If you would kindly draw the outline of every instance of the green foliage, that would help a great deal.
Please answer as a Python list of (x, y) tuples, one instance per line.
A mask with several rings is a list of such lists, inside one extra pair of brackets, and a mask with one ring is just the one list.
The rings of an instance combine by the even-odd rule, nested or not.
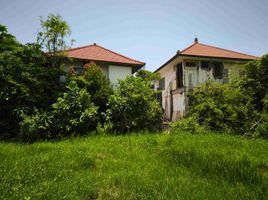
[(23, 120), (20, 124), (20, 132), (19, 136), (22, 141), (33, 142), (38, 140), (49, 139), (53, 138), (53, 133), (51, 129), (53, 126), (54, 116), (49, 112), (39, 112), (37, 109), (35, 114), (30, 116), (24, 115), (23, 116)]
[(65, 50), (68, 46), (66, 41), (66, 37), (70, 36), (71, 32), (70, 26), (69, 26), (67, 22), (63, 20), (61, 16), (59, 15), (49, 14), (46, 19), (43, 19), (43, 17), (40, 18), (40, 22), (42, 30), (38, 33), (37, 41), (43, 48), (49, 52), (56, 52)]
[(254, 130), (255, 132), (252, 134), (256, 137), (260, 137), (268, 139), (268, 94), (266, 94), (266, 95), (262, 101), (263, 105), (263, 110), (259, 115), (259, 119), (256, 123), (256, 126)]
[(182, 199), (235, 199), (240, 200), (267, 199), (268, 169), (268, 141), (257, 139), (250, 140), (236, 136), (221, 134), (207, 134), (195, 135), (179, 133), (173, 135), (163, 134), (149, 134), (137, 133), (129, 136), (93, 136), (84, 138), (74, 138), (57, 142), (40, 142), (32, 144), (0, 143), (0, 175), (1, 179), (0, 190), (0, 199), (69, 199), (73, 200), (84, 199), (164, 199), (173, 200)]
[(197, 119), (199, 124), (208, 128), (215, 131), (224, 132), (229, 132), (237, 134), (242, 134), (246, 132), (249, 128), (252, 121), (256, 116), (256, 114), (254, 111), (252, 103), (252, 98), (248, 95), (244, 89), (239, 87), (235, 87), (229, 84), (222, 84), (215, 82), (207, 82), (194, 90), (193, 92), (189, 94), (190, 102), (191, 103), (189, 115)]
[(192, 116), (188, 116), (190, 117), (187, 117), (177, 121), (170, 124), (171, 132), (172, 133), (182, 132), (186, 133), (197, 134), (203, 134), (208, 132), (207, 128), (206, 128), (198, 123), (198, 119)]
[[(55, 102), (59, 93), (62, 91), (62, 87), (59, 82), (59, 76), (62, 72), (59, 69), (47, 66), (47, 59), (43, 52), (40, 49), (39, 45), (31, 44), (21, 45), (15, 41), (14, 37), (10, 36), (14, 41), (7, 45), (7, 40), (3, 39), (0, 42), (3, 42), (2, 47), (6, 45), (11, 48), (2, 48), (3, 51), (0, 54), (0, 106), (1, 114), (0, 119), (1, 131), (0, 138), (13, 138), (17, 136), (18, 132), (18, 125), (21, 118), (20, 116), (22, 113), (30, 115), (33, 113), (34, 108), (46, 110), (50, 108), (51, 104)], [(5, 35), (9, 35), (6, 32)]]
[(149, 81), (160, 80), (160, 78), (161, 78), (159, 73), (149, 72), (151, 71), (145, 70), (140, 70), (136, 73), (136, 77), (139, 77), (146, 81)]
[(5, 51), (17, 51), (19, 50), (21, 46), (14, 36), (8, 33), (7, 28), (6, 26), (0, 24), (0, 53), (4, 52)]
[(67, 136), (72, 134), (77, 135), (82, 135), (88, 133), (88, 131), (93, 130), (96, 126), (98, 118), (97, 117), (97, 112), (98, 108), (92, 102), (90, 94), (84, 89), (80, 89), (75, 82), (71, 81), (67, 86), (68, 90), (67, 92), (63, 94), (63, 97), (59, 97), (56, 103), (52, 105), (53, 109), (54, 125), (54, 131), (63, 136)]
[(99, 107), (98, 112), (103, 114), (106, 110), (109, 97), (113, 92), (113, 89), (108, 79), (102, 71), (100, 67), (99, 68), (96, 64), (92, 64), (84, 67), (86, 68), (85, 72), (82, 75), (78, 76), (72, 76), (71, 79), (75, 81), (79, 87), (80, 88), (85, 88), (92, 98), (92, 102), (97, 106)]
[(21, 124), (20, 134), (22, 139), (25, 141), (31, 141), (43, 139), (50, 139), (62, 137), (67, 137), (71, 135), (77, 136), (78, 135), (83, 135), (96, 128), (97, 120), (97, 112), (98, 108), (91, 102), (91, 97), (85, 89), (80, 89), (73, 80), (67, 86), (67, 91), (63, 95), (63, 97), (59, 97), (56, 103), (52, 104), (52, 110), (49, 112), (37, 113), (31, 116), (25, 116)]
[(260, 123), (257, 124), (255, 131), (253, 134), (253, 136), (258, 137), (259, 137), (263, 138), (268, 139), (268, 119), (266, 118), (262, 120), (261, 119)]
[(109, 108), (107, 112), (108, 121), (112, 122), (115, 132), (120, 133), (125, 133), (129, 131), (145, 130), (159, 130), (161, 126), (162, 120), (162, 110), (155, 96), (155, 91), (151, 89), (149, 81), (145, 81), (141, 78), (137, 77), (132, 77), (128, 76), (125, 80), (120, 80), (114, 93), (109, 100)]
[(250, 62), (246, 65), (245, 64), (246, 71), (246, 75), (242, 82), (243, 86), (247, 91), (247, 93), (251, 95), (253, 99), (253, 103), (254, 103), (256, 109), (260, 112), (262, 111), (264, 106), (262, 101), (264, 98), (268, 93), (268, 54), (263, 56), (260, 59)]
[(113, 124), (109, 121), (107, 122), (103, 123), (105, 124), (98, 123), (96, 128), (96, 132), (98, 135), (102, 135), (109, 134), (113, 132)]

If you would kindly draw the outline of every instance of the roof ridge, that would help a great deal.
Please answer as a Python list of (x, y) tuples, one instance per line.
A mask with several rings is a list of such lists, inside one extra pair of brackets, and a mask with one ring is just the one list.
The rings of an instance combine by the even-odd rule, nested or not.
[(259, 57), (252, 55), (244, 53), (242, 53), (240, 52), (227, 49), (226, 49), (219, 47), (214, 46), (201, 43), (196, 43), (198, 44), (209, 47), (218, 49), (231, 52), (233, 53), (237, 53), (242, 55), (249, 56), (257, 58)]
[(125, 58), (131, 60), (135, 62), (139, 62), (140, 63), (145, 64), (145, 63), (138, 60), (133, 59), (123, 55), (111, 50), (99, 45), (95, 43), (95, 46), (97, 46), (103, 49), (108, 51), (117, 55)]
[(69, 48), (69, 49), (63, 51), (69, 51), (76, 50), (89, 47), (92, 46), (94, 46), (95, 42), (94, 44), (86, 45), (78, 47), (73, 48)]
[(181, 53), (187, 50), (197, 44), (198, 43), (194, 43), (189, 46), (180, 51), (180, 53)]
[(94, 46), (96, 46), (112, 53), (125, 58), (135, 62), (139, 62), (141, 64), (145, 64), (144, 62), (137, 60), (133, 59), (123, 55), (111, 50), (104, 47), (95, 43), (92, 44), (83, 46), (74, 48), (71, 48), (64, 51), (73, 51), (89, 47)]

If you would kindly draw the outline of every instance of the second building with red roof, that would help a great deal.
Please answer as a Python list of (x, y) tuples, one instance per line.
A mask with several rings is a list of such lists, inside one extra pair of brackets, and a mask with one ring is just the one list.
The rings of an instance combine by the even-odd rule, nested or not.
[(243, 65), (247, 62), (258, 58), (257, 57), (208, 45), (199, 43), (196, 37), (194, 43), (182, 51), (178, 51), (175, 55), (155, 71), (161, 74), (160, 75), (162, 79), (159, 81), (155, 81), (155, 89), (161, 91), (158, 96), (158, 98), (164, 110), (164, 120), (169, 121), (174, 121), (184, 116), (188, 109), (189, 104), (188, 91), (209, 80), (213, 80), (222, 83), (227, 83), (237, 76), (242, 76), (244, 69)]
[(118, 79), (123, 79), (128, 76), (132, 74), (143, 67), (145, 63), (125, 56), (105, 48), (101, 46), (94, 43), (95, 44), (74, 48), (69, 49), (64, 52), (64, 56), (65, 60), (63, 61), (65, 70), (75, 74), (79, 74), (83, 72), (84, 68), (88, 66), (88, 64), (95, 64), (99, 66), (107, 77), (108, 77), (112, 84), (116, 84)]

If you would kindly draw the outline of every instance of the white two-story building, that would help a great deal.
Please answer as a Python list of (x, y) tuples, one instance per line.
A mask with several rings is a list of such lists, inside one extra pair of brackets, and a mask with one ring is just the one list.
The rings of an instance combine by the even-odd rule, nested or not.
[(257, 59), (257, 57), (208, 45), (199, 43), (197, 38), (195, 38), (194, 43), (182, 51), (178, 51), (173, 57), (155, 71), (161, 74), (161, 80), (155, 82), (155, 89), (163, 91), (158, 96), (164, 110), (164, 119), (167, 121), (174, 121), (180, 118), (186, 114), (189, 103), (189, 100), (187, 96), (187, 92), (198, 85), (209, 80), (214, 80), (222, 83), (226, 83), (236, 76), (240, 76), (243, 72), (243, 64), (252, 60)]

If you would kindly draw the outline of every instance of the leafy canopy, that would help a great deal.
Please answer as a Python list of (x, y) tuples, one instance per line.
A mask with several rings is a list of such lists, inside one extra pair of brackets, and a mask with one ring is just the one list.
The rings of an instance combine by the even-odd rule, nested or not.
[(99, 112), (105, 112), (107, 108), (107, 105), (109, 97), (113, 92), (113, 90), (109, 80), (106, 75), (102, 72), (101, 68), (95, 64), (87, 64), (83, 67), (85, 68), (85, 72), (79, 76), (72, 76), (71, 79), (75, 81), (80, 88), (85, 88), (90, 95), (91, 95), (93, 103), (97, 106), (99, 107)]
[(162, 109), (156, 98), (156, 93), (151, 87), (150, 81), (146, 81), (139, 77), (135, 77), (129, 76), (124, 80), (120, 80), (114, 92), (111, 96), (109, 100), (109, 108), (107, 112), (107, 116), (112, 124), (115, 132), (120, 133), (125, 133), (129, 131), (147, 130), (151, 131), (160, 129), (162, 122)]
[[(68, 46), (67, 41), (67, 37), (69, 37), (71, 33), (71, 29), (68, 23), (62, 19), (63, 18), (59, 15), (49, 14), (45, 20), (43, 17), (40, 17), (41, 29), (42, 29), (38, 34), (37, 41), (46, 51), (51, 52), (56, 52), (65, 50)], [(72, 39), (69, 45), (71, 45), (71, 44), (73, 40)]]
[(49, 110), (51, 104), (55, 102), (59, 93), (62, 91), (62, 87), (59, 82), (59, 75), (62, 73), (60, 69), (48, 66), (48, 58), (41, 50), (39, 45), (35, 44), (29, 44), (23, 45), (16, 41), (15, 37), (8, 33), (5, 27), (1, 25), (0, 27), (2, 30), (0, 38), (0, 46), (1, 50), (0, 55), (0, 108), (1, 112), (0, 119), (1, 131), (0, 138), (13, 138), (17, 136), (19, 127), (18, 125), (21, 120), (21, 115), (24, 114), (32, 115), (34, 108), (44, 110)]
[(254, 100), (253, 101), (255, 107), (258, 111), (262, 111), (264, 107), (264, 103), (263, 100), (268, 93), (268, 54), (263, 56), (259, 59), (254, 61), (252, 61), (245, 65), (246, 71), (246, 75), (243, 80), (242, 82), (242, 86), (247, 90), (247, 93), (251, 95)]

